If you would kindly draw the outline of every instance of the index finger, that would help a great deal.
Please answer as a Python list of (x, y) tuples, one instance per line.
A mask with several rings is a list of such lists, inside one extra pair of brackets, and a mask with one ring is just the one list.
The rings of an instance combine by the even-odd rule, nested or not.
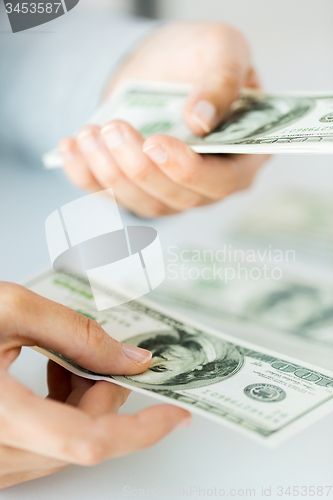
[[(192, 151), (188, 145), (181, 141), (170, 136), (157, 135), (146, 140), (143, 146), (143, 150), (163, 171), (167, 175), (175, 182), (213, 201), (217, 201), (234, 192), (244, 189), (250, 185), (257, 171), (268, 158), (268, 155), (221, 155), (217, 154), (213, 155), (201, 155)], [(160, 153), (157, 156), (155, 151), (160, 149), (164, 152), (164, 157)], [(158, 158), (163, 158), (163, 162), (158, 163)]]
[[(7, 347), (7, 353), (23, 345), (31, 346), (35, 345), (58, 352), (74, 360), (80, 365), (94, 372), (116, 375), (140, 373), (148, 368), (151, 358), (151, 353), (146, 350), (120, 343), (111, 337), (101, 328), (97, 322), (62, 305), (40, 296), (35, 293), (20, 286), (10, 283), (0, 283), (0, 332), (6, 332), (6, 338), (2, 340)], [(2, 366), (6, 366), (6, 362), (2, 359)], [(12, 359), (8, 356), (7, 363)]]
[(0, 443), (66, 462), (87, 465), (92, 465), (108, 458), (124, 455), (152, 445), (161, 439), (178, 426), (190, 425), (190, 415), (186, 410), (169, 405), (161, 405), (148, 408), (134, 415), (123, 415), (107, 414), (96, 417), (87, 414), (79, 409), (50, 400), (43, 400), (21, 385), (6, 372), (2, 372), (0, 376), (0, 398), (1, 402), (0, 413)]

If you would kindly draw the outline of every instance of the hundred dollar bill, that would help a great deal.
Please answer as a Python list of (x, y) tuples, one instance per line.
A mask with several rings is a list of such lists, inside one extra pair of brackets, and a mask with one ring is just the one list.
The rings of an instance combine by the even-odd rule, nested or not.
[[(333, 373), (278, 354), (237, 339), (224, 333), (208, 329), (144, 301), (132, 301), (119, 307), (100, 312), (96, 311), (93, 296), (86, 280), (80, 277), (51, 271), (30, 282), (29, 287), (37, 293), (68, 306), (82, 314), (98, 321), (105, 331), (120, 341), (151, 350), (153, 356), (150, 368), (143, 373), (135, 376), (115, 376), (95, 373), (85, 369), (61, 354), (38, 348), (36, 349), (74, 373), (95, 380), (106, 380), (180, 406), (220, 423), (229, 426), (270, 445), (276, 444), (333, 409)], [(112, 294), (112, 290), (101, 288), (100, 293)]]
[(332, 275), (325, 278), (321, 273), (312, 271), (302, 266), (296, 267), (296, 250), (284, 249), (275, 249), (269, 244), (260, 248), (248, 249), (225, 243), (220, 246), (205, 248), (199, 245), (193, 245), (169, 248), (166, 254), (166, 278), (160, 287), (153, 291), (150, 296), (152, 300), (168, 305), (207, 324), (234, 333), (238, 336), (267, 347), (276, 349), (333, 370), (333, 296)]
[[(250, 90), (243, 92), (231, 108), (229, 113), (217, 129), (204, 137), (195, 136), (185, 125), (182, 118), (183, 108), (191, 86), (160, 82), (130, 81), (120, 88), (109, 101), (105, 102), (87, 123), (103, 126), (112, 119), (119, 119), (127, 121), (147, 138), (151, 135), (163, 133), (176, 137), (184, 141), (196, 152), (205, 153), (333, 153), (333, 92), (304, 95), (300, 93), (272, 95)], [(56, 149), (42, 156), (45, 166), (49, 168), (61, 166), (62, 160)]]
[(304, 191), (293, 189), (295, 190), (273, 191), (265, 196), (248, 206), (235, 223), (232, 233), (232, 237), (241, 243), (264, 247), (270, 244), (277, 248), (293, 248), (301, 256), (331, 267), (333, 260), (333, 202), (331, 193)]

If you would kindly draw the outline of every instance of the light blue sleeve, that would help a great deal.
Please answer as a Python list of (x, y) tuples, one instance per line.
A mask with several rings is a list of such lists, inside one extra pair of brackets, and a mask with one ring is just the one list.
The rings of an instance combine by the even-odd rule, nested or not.
[(0, 30), (2, 34), (0, 38), (0, 146), (12, 149), (20, 150), (23, 154), (31, 154), (36, 158), (49, 149), (54, 147), (63, 136), (75, 133), (89, 117), (99, 103), (105, 85), (122, 58), (146, 35), (158, 25), (157, 22), (136, 18), (113, 16), (107, 12), (96, 13), (76, 8), (68, 14), (34, 30), (13, 34), (6, 22), (6, 14), (0, 11)]

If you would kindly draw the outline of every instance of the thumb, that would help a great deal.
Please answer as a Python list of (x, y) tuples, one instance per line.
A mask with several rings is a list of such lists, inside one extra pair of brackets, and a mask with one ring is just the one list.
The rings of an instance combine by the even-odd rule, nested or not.
[[(62, 305), (56, 303), (18, 285), (10, 283), (1, 283), (0, 288), (0, 332), (5, 332), (6, 336), (1, 343), (7, 345), (7, 351), (14, 350), (21, 346), (37, 346), (58, 352), (71, 359), (87, 369), (100, 373), (114, 375), (131, 375), (143, 372), (150, 366), (151, 353), (146, 350), (120, 343), (111, 337), (101, 328), (97, 322)], [(1, 352), (7, 352), (5, 347)]]
[(251, 67), (249, 50), (245, 41), (238, 33), (231, 33), (232, 37), (230, 40), (224, 40), (223, 49), (217, 50), (207, 63), (200, 79), (196, 81), (187, 100), (184, 111), (184, 120), (188, 127), (195, 133), (199, 135), (207, 134), (217, 126), (232, 104), (238, 97), (241, 90), (244, 86), (256, 86), (255, 81), (253, 68)]

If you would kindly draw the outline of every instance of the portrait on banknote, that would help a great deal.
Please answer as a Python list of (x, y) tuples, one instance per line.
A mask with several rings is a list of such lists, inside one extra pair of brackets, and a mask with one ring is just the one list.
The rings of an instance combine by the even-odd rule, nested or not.
[(258, 95), (249, 93), (240, 97), (232, 114), (212, 133), (206, 138), (210, 142), (237, 143), (241, 141), (259, 137), (265, 134), (269, 134), (279, 129), (282, 129), (309, 113), (315, 107), (315, 101), (311, 98), (268, 96), (263, 97)]
[[(244, 312), (246, 317), (268, 327), (275, 328), (303, 337), (309, 337), (331, 343), (332, 341), (332, 335), (327, 334), (331, 331), (333, 323), (333, 308), (320, 289), (296, 283), (291, 283), (281, 288), (273, 290), (264, 296), (256, 297), (256, 299), (248, 303)], [(324, 331), (328, 333), (323, 336), (322, 335)]]
[(183, 389), (196, 388), (217, 383), (235, 374), (242, 368), (244, 357), (240, 350), (234, 345), (219, 338), (201, 333), (191, 334), (179, 328), (169, 330), (145, 333), (126, 339), (126, 343), (150, 350), (152, 354), (152, 363), (148, 370), (142, 374), (127, 378), (132, 380), (138, 386), (143, 388), (168, 389)]

